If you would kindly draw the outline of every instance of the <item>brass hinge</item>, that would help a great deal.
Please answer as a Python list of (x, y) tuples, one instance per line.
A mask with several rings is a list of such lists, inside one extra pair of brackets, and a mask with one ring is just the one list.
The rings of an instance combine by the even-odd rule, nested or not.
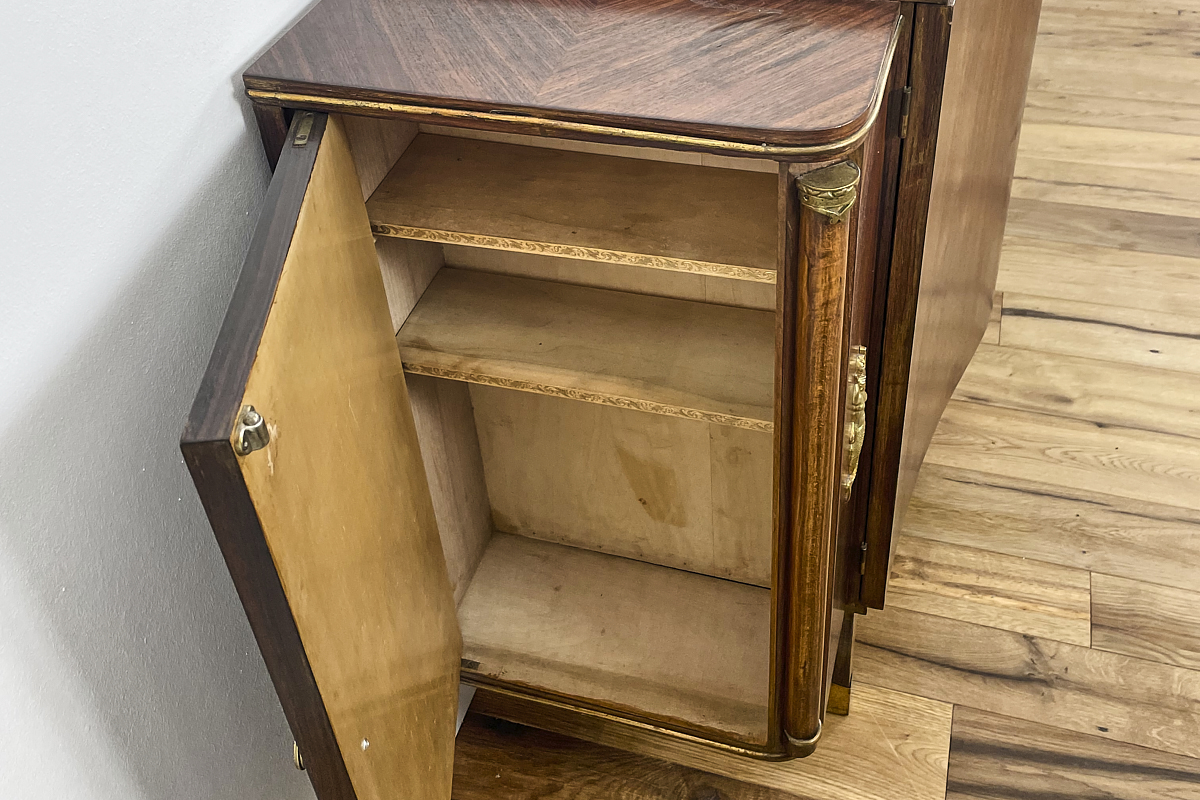
[(300, 112), (301, 116), (296, 126), (296, 132), (293, 139), (292, 147), (302, 147), (306, 146), (309, 140), (314, 120), (314, 115), (310, 112)]
[(902, 91), (899, 125), (899, 138), (904, 139), (907, 137), (909, 123), (912, 91), (910, 86), (906, 86)]
[(860, 575), (865, 575), (866, 561), (867, 556), (868, 544), (866, 540), (864, 540), (861, 545)]

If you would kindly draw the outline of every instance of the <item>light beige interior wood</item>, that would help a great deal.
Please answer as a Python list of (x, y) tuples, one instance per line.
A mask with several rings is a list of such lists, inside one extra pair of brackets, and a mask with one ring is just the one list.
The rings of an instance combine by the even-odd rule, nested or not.
[(634, 293), (770, 311), (774, 311), (776, 300), (776, 285), (715, 276), (697, 274), (534, 254), (447, 244), (442, 246), (446, 265), (496, 273)]
[(450, 795), (460, 642), (454, 604), (406, 388), (354, 162), (340, 120), (329, 119), (242, 402), (254, 405), (269, 424), (270, 445), (240, 459), (239, 463), (357, 796), (366, 800), (403, 796), (420, 800), (443, 800)]
[(772, 437), (769, 433), (479, 385), (472, 385), (471, 393), (495, 529), (766, 587), (771, 585), (772, 529)]
[[(766, 741), (770, 633), (769, 589), (771, 578), (771, 433), (774, 281), (774, 163), (769, 176), (701, 169), (698, 154), (671, 154), (691, 173), (764, 189), (762, 263), (770, 273), (693, 274), (655, 262), (599, 261), (378, 235), (376, 245), (393, 331), (408, 364), (408, 396), (453, 594), (462, 622), (478, 633), (466, 658), (480, 661), (482, 674), (690, 725), (706, 726), (751, 743)], [(410, 161), (425, 169), (424, 196), (405, 185), (399, 200), (439, 213), (452, 209), (481, 215), (511, 198), (520, 182), (496, 173), (488, 197), (459, 178), (459, 162), (434, 168), (409, 125), (368, 121), (349, 125), (364, 195), (386, 174), (372, 208)], [(601, 238), (615, 231), (636, 255), (654, 255), (664, 236), (697, 237), (660, 213), (650, 226), (620, 231), (612, 219), (596, 219), (592, 233)], [(647, 172), (677, 199), (699, 194), (672, 174), (681, 164), (631, 164), (621, 158), (627, 180)], [(596, 156), (565, 153), (569, 166), (545, 179), (560, 188), (573, 173), (595, 198)], [(534, 174), (547, 154), (503, 144), (521, 157), (506, 168)], [(439, 154), (477, 151), (492, 160), (495, 145), (485, 141), (439, 144)], [(614, 148), (602, 156), (645, 156), (634, 148)], [(721, 166), (754, 170), (762, 166), (748, 160)], [(538, 207), (554, 207), (538, 194)]]
[(385, 235), (720, 276), (770, 283), (775, 281), (776, 239), (776, 176), (772, 174), (635, 159), (425, 134), (419, 134), (367, 203), (374, 231)]
[(749, 743), (766, 741), (770, 643), (770, 592), (764, 589), (529, 538), (496, 533), (458, 611), (464, 635), (464, 659), (479, 663), (470, 672), (567, 696), (596, 700), (656, 717), (673, 719), (727, 733)]
[(487, 384), (759, 430), (770, 430), (772, 424), (774, 319), (771, 313), (445, 268), (440, 271), (397, 335), (406, 371)]
[(571, 151), (616, 156), (626, 158), (728, 168), (777, 175), (779, 167), (775, 160), (767, 158), (740, 157), (648, 147), (609, 144), (579, 140), (565, 139), (423, 124), (419, 124), (419, 132), (437, 135)]

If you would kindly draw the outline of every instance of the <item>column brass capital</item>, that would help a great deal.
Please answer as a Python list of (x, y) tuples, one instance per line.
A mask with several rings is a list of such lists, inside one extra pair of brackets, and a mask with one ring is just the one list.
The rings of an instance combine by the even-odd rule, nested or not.
[(844, 161), (836, 164), (806, 173), (799, 177), (800, 201), (802, 206), (829, 217), (836, 222), (844, 219), (857, 198), (857, 187), (860, 180), (860, 169), (853, 161)]

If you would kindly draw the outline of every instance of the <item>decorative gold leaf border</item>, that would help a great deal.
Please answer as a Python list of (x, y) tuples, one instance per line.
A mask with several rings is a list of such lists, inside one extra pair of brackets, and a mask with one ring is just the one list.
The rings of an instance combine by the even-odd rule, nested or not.
[(715, 276), (768, 284), (776, 284), (776, 270), (736, 266), (717, 263), (568, 245), (523, 240), (389, 224), (371, 221), (372, 233), (391, 237), (560, 257), (647, 268)]
[(624, 397), (579, 389), (559, 387), (516, 379), (491, 376), (405, 361), (403, 365), (405, 371), (410, 373), (559, 397), (615, 407), (720, 424), (750, 430), (769, 432), (773, 430), (772, 422), (713, 412), (708, 412), (635, 398)]

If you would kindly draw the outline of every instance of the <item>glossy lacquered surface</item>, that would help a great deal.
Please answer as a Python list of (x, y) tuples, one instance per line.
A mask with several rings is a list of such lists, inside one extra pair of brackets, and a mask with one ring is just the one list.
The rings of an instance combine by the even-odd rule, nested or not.
[(244, 73), (248, 88), (492, 111), (515, 111), (537, 116), (734, 139), (755, 143), (800, 144), (829, 142), (864, 129), (882, 86), (899, 13), (899, 4), (856, 0), (764, 0), (752, 4), (687, 0), (527, 0), (523, 2), (474, 2), (467, 0), (324, 0), (311, 11)]

